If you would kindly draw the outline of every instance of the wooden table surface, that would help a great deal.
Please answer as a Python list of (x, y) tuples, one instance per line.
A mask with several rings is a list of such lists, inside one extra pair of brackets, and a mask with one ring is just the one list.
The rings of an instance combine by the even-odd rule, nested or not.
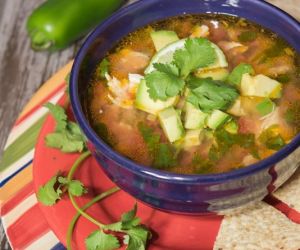
[[(30, 49), (30, 44), (26, 32), (25, 25), (27, 16), (31, 13), (34, 8), (40, 4), (43, 0), (1, 0), (0, 3), (0, 85), (1, 86), (0, 95), (0, 160), (2, 154), (3, 148), (10, 130), (16, 118), (24, 106), (41, 85), (44, 82), (54, 73), (74, 57), (82, 41), (77, 42), (76, 44), (61, 52), (52, 53), (42, 52), (35, 52)], [(300, 0), (270, 0), (268, 1), (278, 6), (288, 12), (300, 21)], [(1, 224), (0, 231), (0, 250), (10, 249)]]

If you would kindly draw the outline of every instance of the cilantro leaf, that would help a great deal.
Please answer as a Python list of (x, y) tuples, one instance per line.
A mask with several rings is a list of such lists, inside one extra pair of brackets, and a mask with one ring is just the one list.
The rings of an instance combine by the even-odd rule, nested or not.
[(228, 84), (229, 83), (237, 86), (240, 85), (242, 78), (243, 74), (249, 73), (250, 74), (254, 74), (254, 70), (252, 66), (250, 64), (242, 63), (238, 65), (232, 70), (232, 71), (229, 75), (227, 79)]
[(109, 70), (110, 62), (105, 58), (104, 58), (99, 65), (96, 70), (97, 77), (102, 78), (104, 79), (106, 74), (110, 71)]
[(216, 54), (214, 49), (212, 46), (210, 41), (204, 38), (188, 38), (185, 43), (185, 48), (180, 50), (176, 50), (173, 57), (174, 61), (173, 62), (180, 70), (180, 74), (183, 78), (187, 77), (190, 73), (199, 68), (207, 66), (215, 62), (216, 58)]
[(216, 109), (225, 111), (233, 102), (238, 96), (237, 90), (230, 86), (225, 84), (218, 81), (212, 80), (212, 78), (201, 79), (193, 80), (193, 84), (197, 83), (199, 86), (191, 90), (186, 100), (196, 107), (200, 109), (204, 112), (211, 112)]
[(148, 88), (149, 96), (154, 100), (162, 100), (164, 101), (171, 97), (178, 95), (183, 89), (185, 84), (183, 80), (178, 77), (178, 70), (175, 65), (169, 64), (154, 64), (155, 70), (145, 76), (146, 84)]
[(75, 196), (79, 196), (83, 195), (87, 191), (84, 186), (82, 182), (78, 180), (73, 180), (69, 181), (66, 177), (59, 176), (58, 178), (58, 182), (66, 187), (71, 194)]
[(55, 175), (43, 186), (40, 187), (38, 191), (37, 196), (38, 201), (42, 203), (47, 206), (50, 206), (55, 204), (61, 197), (62, 191), (60, 188), (60, 187), (55, 188), (55, 184), (57, 183), (57, 176)]
[(127, 235), (129, 236), (128, 243), (126, 250), (145, 250), (146, 248), (147, 239), (149, 238), (149, 233), (148, 229), (147, 229), (142, 226), (137, 226), (127, 231)]
[(84, 194), (85, 192), (86, 194), (86, 189), (84, 187), (83, 183), (78, 180), (72, 180), (68, 185), (68, 189), (71, 194), (75, 196), (80, 196)]
[(239, 41), (242, 42), (249, 42), (254, 41), (257, 37), (257, 33), (253, 31), (245, 31), (241, 33), (238, 37)]
[(179, 75), (179, 69), (175, 66), (177, 65), (175, 65), (171, 63), (171, 64), (155, 63), (153, 65), (155, 69), (161, 72), (167, 73), (168, 74), (172, 74), (178, 77)]
[(145, 142), (146, 143), (150, 153), (154, 160), (153, 161), (153, 165), (157, 168), (167, 168), (175, 165), (176, 163), (176, 158), (175, 153), (170, 145), (162, 143), (160, 143), (160, 135), (155, 133), (153, 129), (152, 128), (147, 126), (143, 123), (139, 123), (138, 126), (140, 132)]
[(49, 110), (56, 122), (56, 126), (55, 131), (62, 131), (66, 128), (67, 124), (67, 116), (64, 109), (61, 106), (52, 104), (52, 103), (49, 102), (44, 105), (44, 106), (49, 109)]
[(64, 109), (60, 106), (49, 103), (45, 104), (45, 105), (49, 110), (53, 116), (56, 122), (55, 132), (49, 134), (45, 137), (45, 141), (47, 146), (59, 149), (63, 152), (69, 153), (70, 152), (80, 152), (84, 150), (86, 146), (85, 145), (85, 138), (82, 134), (78, 125), (75, 123), (67, 120), (67, 116)]
[(137, 208), (137, 204), (135, 204), (133, 209), (129, 211), (128, 212), (123, 214), (121, 218), (122, 225), (122, 229), (129, 229), (136, 226), (140, 224), (140, 218), (136, 217)]
[(198, 174), (204, 174), (211, 173), (212, 169), (214, 166), (214, 164), (210, 161), (208, 159), (204, 159), (200, 154), (196, 153), (193, 157), (192, 162), (192, 167), (194, 168), (194, 172)]
[(73, 180), (69, 181), (66, 177), (55, 175), (43, 186), (40, 187), (37, 194), (37, 198), (39, 201), (45, 205), (49, 206), (53, 205), (59, 200), (60, 200), (62, 195), (68, 190), (72, 195), (76, 196), (80, 196), (87, 192), (83, 184), (78, 180)]
[(160, 141), (160, 136), (159, 134), (155, 134), (153, 129), (150, 127), (141, 122), (138, 124), (138, 128), (151, 154), (154, 154), (157, 148)]
[(292, 124), (295, 128), (298, 133), (300, 130), (300, 102), (298, 101), (296, 102), (294, 102), (289, 105), (287, 110), (285, 114), (284, 113), (284, 117), (287, 123)]
[(60, 132), (56, 132), (48, 134), (45, 138), (46, 145), (49, 147), (60, 149), (61, 151), (66, 153), (75, 152), (82, 152), (85, 147), (85, 143), (81, 140), (74, 139), (72, 134), (71, 134), (67, 131), (64, 131)]
[(103, 231), (97, 230), (96, 230), (89, 235), (85, 242), (86, 244), (87, 250), (114, 250), (119, 248), (120, 246), (120, 244), (118, 240), (115, 236), (109, 234), (105, 234)]
[(217, 145), (214, 145), (210, 148), (209, 153), (209, 159), (214, 162), (218, 161), (219, 160), (230, 150), (233, 145), (238, 145), (246, 149), (249, 149), (250, 153), (256, 158), (259, 158), (257, 151), (257, 148), (255, 142), (255, 135), (253, 134), (232, 134), (227, 131), (224, 129), (219, 129), (215, 131), (214, 136)]
[[(137, 204), (135, 204), (132, 210), (122, 214), (120, 222), (118, 222), (103, 226), (102, 229), (111, 231), (118, 232), (125, 234), (123, 239), (123, 243), (127, 245), (127, 250), (146, 250), (146, 244), (148, 239), (151, 235), (150, 231), (145, 227), (140, 224), (140, 218), (136, 217), (137, 208)], [(102, 248), (97, 248), (101, 244), (98, 242), (99, 234), (97, 231), (89, 236), (89, 247), (87, 243), (88, 250), (98, 249), (102, 250)]]
[(135, 218), (137, 210), (137, 205), (135, 202), (134, 208), (131, 210), (123, 214), (122, 213), (121, 220), (122, 222), (127, 223), (129, 221), (133, 220)]
[(153, 165), (154, 166), (157, 168), (162, 169), (168, 168), (173, 166), (177, 164), (176, 163), (175, 155), (170, 145), (161, 143), (161, 145), (160, 143), (158, 149), (156, 152), (156, 156), (154, 160)]

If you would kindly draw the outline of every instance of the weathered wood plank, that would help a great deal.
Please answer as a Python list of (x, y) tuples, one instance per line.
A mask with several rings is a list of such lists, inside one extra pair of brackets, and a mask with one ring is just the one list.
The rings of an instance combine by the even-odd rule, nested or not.
[(18, 0), (14, 1), (6, 1), (3, 12), (2, 20), (0, 24), (0, 34), (2, 34), (0, 42), (0, 72), (0, 79), (1, 85), (0, 98), (1, 102), (0, 107), (0, 126), (2, 130), (0, 134), (0, 151), (2, 151), (7, 135), (12, 124), (23, 107), (40, 85), (61, 67), (74, 57), (75, 51), (74, 46), (62, 52), (52, 54), (45, 52), (37, 53), (31, 50), (25, 27), (25, 21), (27, 17), (31, 12), (41, 1), (33, 0)]

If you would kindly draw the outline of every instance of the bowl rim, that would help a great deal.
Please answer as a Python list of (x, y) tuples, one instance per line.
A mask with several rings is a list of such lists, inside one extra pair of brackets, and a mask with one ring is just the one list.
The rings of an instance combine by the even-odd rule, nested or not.
[[(102, 31), (112, 23), (127, 12), (142, 5), (149, 0), (139, 0), (120, 9), (99, 25), (90, 33), (79, 50), (75, 58), (72, 68), (70, 78), (70, 99), (72, 108), (75, 118), (85, 135), (100, 152), (123, 168), (148, 178), (163, 180), (164, 182), (197, 184), (202, 183), (218, 183), (222, 181), (231, 180), (243, 177), (268, 168), (279, 162), (295, 150), (297, 149), (300, 144), (300, 134), (296, 135), (293, 140), (281, 149), (269, 157), (258, 162), (242, 168), (223, 173), (207, 174), (179, 174), (157, 169), (139, 164), (125, 157), (117, 152), (102, 140), (94, 131), (90, 125), (82, 110), (81, 103), (79, 98), (77, 82), (81, 63), (91, 45)], [(263, 8), (265, 8), (272, 12), (276, 12), (282, 18), (291, 25), (299, 29), (300, 23), (293, 17), (281, 9), (267, 2), (259, 0), (242, 0), (245, 2), (250, 2), (259, 5)]]

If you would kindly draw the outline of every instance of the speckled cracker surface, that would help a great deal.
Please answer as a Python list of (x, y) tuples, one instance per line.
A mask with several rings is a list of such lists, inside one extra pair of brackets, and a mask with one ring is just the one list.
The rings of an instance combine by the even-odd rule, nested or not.
[[(234, 210), (224, 216), (213, 250), (278, 250), (300, 250), (300, 224), (291, 221), (286, 215), (264, 202), (259, 202), (249, 206), (246, 208)], [(300, 172), (299, 168), (287, 183), (275, 192), (274, 196), (291, 207), (300, 212)]]

